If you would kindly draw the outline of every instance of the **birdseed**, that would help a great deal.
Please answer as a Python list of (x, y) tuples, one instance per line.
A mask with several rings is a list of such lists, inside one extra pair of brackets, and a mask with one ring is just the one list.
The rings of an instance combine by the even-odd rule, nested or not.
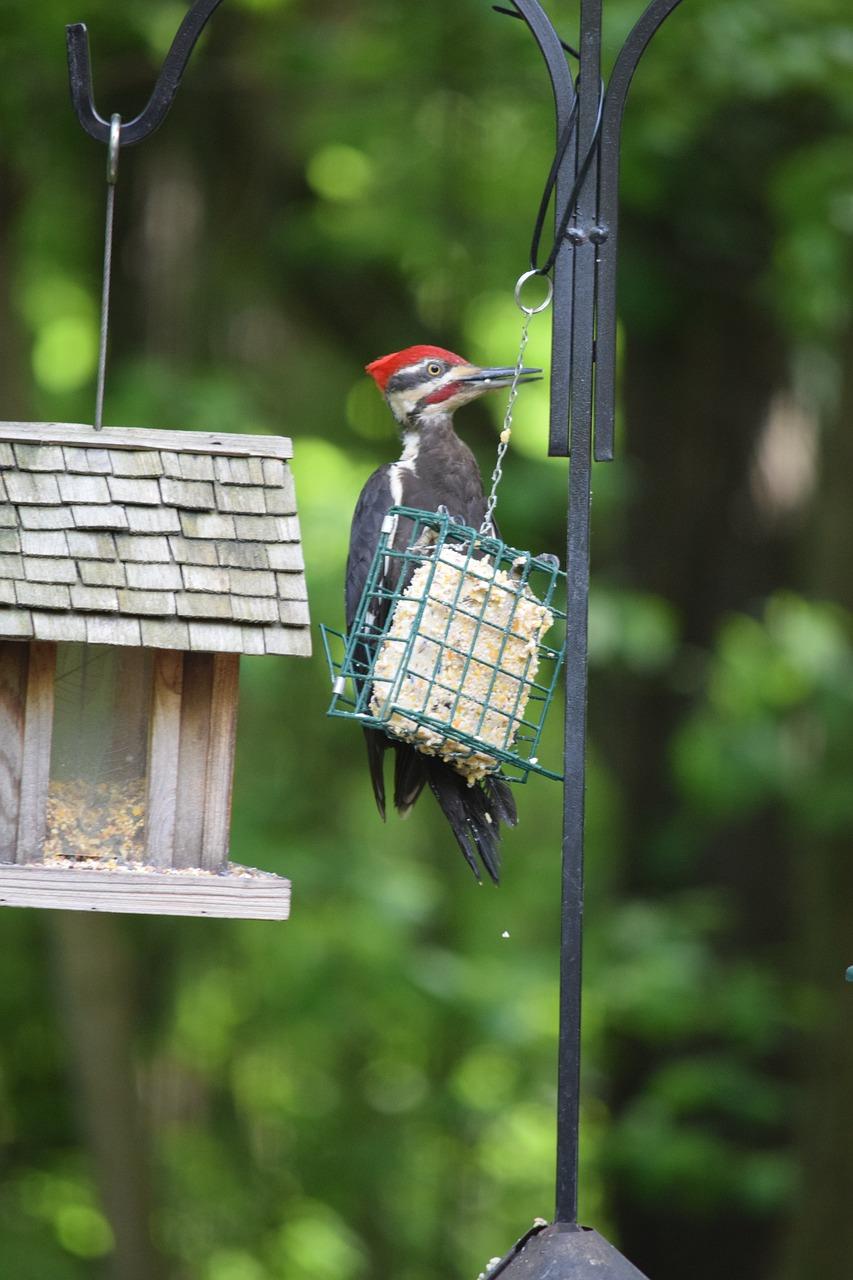
[(126, 783), (51, 780), (48, 790), (46, 836), (44, 851), (46, 858), (67, 858), (77, 862), (93, 859), (111, 858), (123, 861), (135, 861), (143, 856), (145, 835), (145, 782), (141, 779)]

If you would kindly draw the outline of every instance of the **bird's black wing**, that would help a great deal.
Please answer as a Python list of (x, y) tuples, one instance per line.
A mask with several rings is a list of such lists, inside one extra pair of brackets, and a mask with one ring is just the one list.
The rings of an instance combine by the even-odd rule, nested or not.
[(346, 624), (348, 631), (353, 624), (380, 536), (382, 523), (393, 502), (390, 477), (391, 469), (389, 464), (376, 470), (368, 479), (361, 492), (353, 516), (345, 582), (345, 608)]
[[(348, 634), (352, 629), (379, 539), (384, 518), (393, 503), (390, 464), (376, 470), (368, 479), (359, 497), (353, 516), (345, 581), (345, 615)], [(386, 735), (376, 729), (365, 727), (364, 731), (367, 747), (370, 775), (377, 807), (384, 821), (385, 814), (384, 754), (390, 743)], [(361, 643), (354, 659), (366, 672), (370, 667), (372, 654), (368, 645)]]

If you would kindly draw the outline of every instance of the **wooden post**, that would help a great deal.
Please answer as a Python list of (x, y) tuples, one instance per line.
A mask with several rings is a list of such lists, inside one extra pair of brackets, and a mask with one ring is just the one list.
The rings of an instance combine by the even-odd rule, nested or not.
[(46, 826), (46, 814), (50, 767), (54, 701), (54, 676), (56, 664), (56, 644), (34, 641), (29, 644), (29, 656), (22, 752), (19, 813), (15, 861), (19, 863), (42, 860)]
[(239, 665), (239, 655), (233, 654), (185, 653), (184, 658), (180, 723), (173, 865), (181, 868), (198, 867), (211, 871), (224, 870), (228, 863), (232, 781), (236, 734)]
[(159, 649), (155, 655), (148, 775), (146, 860), (157, 866), (219, 871), (227, 867), (238, 700), (239, 656), (234, 654), (184, 653)]
[(25, 642), (5, 641), (0, 644), (0, 862), (13, 863), (16, 857), (23, 755), (25, 704), (29, 649)]
[(204, 803), (204, 824), (201, 866), (209, 870), (218, 870), (225, 867), (228, 861), (232, 790), (238, 704), (239, 654), (214, 654), (210, 710), (210, 723)]
[(208, 653), (185, 653), (184, 658), (174, 843), (173, 866), (182, 868), (202, 866), (202, 858), (207, 762), (210, 731), (210, 708), (213, 679), (213, 655)]
[(146, 861), (158, 867), (172, 867), (174, 856), (180, 746), (184, 653), (170, 650), (157, 650), (154, 655), (153, 684), (149, 738), (146, 815)]

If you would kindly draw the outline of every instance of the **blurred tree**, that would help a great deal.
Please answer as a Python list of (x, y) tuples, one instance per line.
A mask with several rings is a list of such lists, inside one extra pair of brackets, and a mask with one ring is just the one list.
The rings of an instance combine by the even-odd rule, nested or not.
[[(773, 1280), (846, 1280), (850, 1250), (850, 1023), (840, 982), (849, 954), (850, 615), (849, 578), (853, 29), (843, 0), (689, 0), (661, 32), (632, 89), (623, 168), (623, 418), (618, 462), (597, 469), (584, 1128), (584, 1212), (657, 1280), (732, 1272)], [(0, 1064), (0, 1248), (15, 1280), (68, 1280), (123, 1271), (120, 1252), (146, 1225), (169, 1280), (296, 1280), (470, 1277), (552, 1203), (559, 789), (536, 781), (519, 793), (522, 825), (507, 841), (505, 883), (497, 894), (470, 884), (425, 802), (406, 825), (380, 825), (364, 782), (359, 736), (323, 718), (328, 682), (319, 657), (307, 664), (246, 661), (233, 841), (235, 856), (294, 877), (294, 919), (286, 926), (118, 919), (105, 935), (25, 913), (4, 913)], [(393, 429), (360, 366), (385, 351), (431, 339), (495, 363), (513, 359), (519, 322), (510, 298), (554, 140), (539, 58), (522, 28), (477, 5), (230, 0), (216, 13), (167, 125), (146, 146), (122, 155), (107, 421), (292, 434), (314, 619), (338, 620), (349, 510), (368, 471), (395, 451)], [(130, 115), (142, 105), (184, 8), (168, 0), (125, 6), (90, 0), (88, 11), (0, 2), (0, 364), (6, 417), (91, 418), (103, 208), (103, 153), (80, 132), (67, 103), (61, 26), (82, 15), (90, 22), (99, 106)], [(545, 460), (544, 390), (528, 387), (520, 404), (500, 518), (517, 545), (559, 550), (564, 518), (564, 463)], [(496, 417), (480, 406), (459, 422), (490, 467)], [(610, 0), (609, 57), (641, 5)], [(146, 1137), (129, 1160), (132, 1095), (137, 1097)], [(117, 1125), (92, 1071), (110, 1065)], [(553, 11), (570, 37), (578, 6), (557, 0)], [(545, 323), (532, 333), (531, 361), (547, 363)], [(82, 967), (92, 961), (108, 993), (95, 999)], [(143, 1149), (150, 1151), (151, 1215), (141, 1187)], [(57, 1018), (58, 989), (72, 1021), (67, 1038)], [(75, 1123), (69, 1078), (86, 1114)]]

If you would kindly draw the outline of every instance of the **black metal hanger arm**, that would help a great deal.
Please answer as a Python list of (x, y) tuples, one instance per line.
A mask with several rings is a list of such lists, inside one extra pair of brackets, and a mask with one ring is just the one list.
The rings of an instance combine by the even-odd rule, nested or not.
[[(577, 157), (572, 130), (576, 100), (575, 84), (566, 57), (565, 47), (538, 0), (513, 0), (514, 8), (529, 28), (545, 61), (555, 101), (559, 162), (554, 177), (554, 195), (558, 218), (569, 202), (577, 170)], [(574, 258), (572, 253), (558, 251), (554, 265), (554, 281), (550, 409), (550, 439), (566, 446), (553, 452), (566, 452), (570, 403), (571, 373), (571, 335), (573, 328)]]
[[(127, 146), (142, 142), (162, 124), (172, 105), (191, 54), (207, 22), (222, 0), (196, 0), (182, 22), (165, 59), (151, 95), (144, 109), (136, 118), (121, 126), (121, 146)], [(97, 110), (94, 100), (88, 32), (84, 22), (66, 26), (66, 35), (70, 88), (73, 107), (83, 130), (97, 141), (108, 144), (110, 133), (110, 118), (102, 116)]]
[(618, 190), (622, 121), (629, 88), (637, 67), (651, 40), (664, 21), (680, 4), (681, 0), (652, 0), (633, 28), (616, 60), (607, 89), (602, 125), (599, 207), (599, 219), (607, 233), (599, 252), (597, 341), (596, 346), (597, 371), (595, 394), (595, 457), (597, 461), (609, 461), (613, 459), (614, 439), (617, 323), (616, 302), (618, 235)]

